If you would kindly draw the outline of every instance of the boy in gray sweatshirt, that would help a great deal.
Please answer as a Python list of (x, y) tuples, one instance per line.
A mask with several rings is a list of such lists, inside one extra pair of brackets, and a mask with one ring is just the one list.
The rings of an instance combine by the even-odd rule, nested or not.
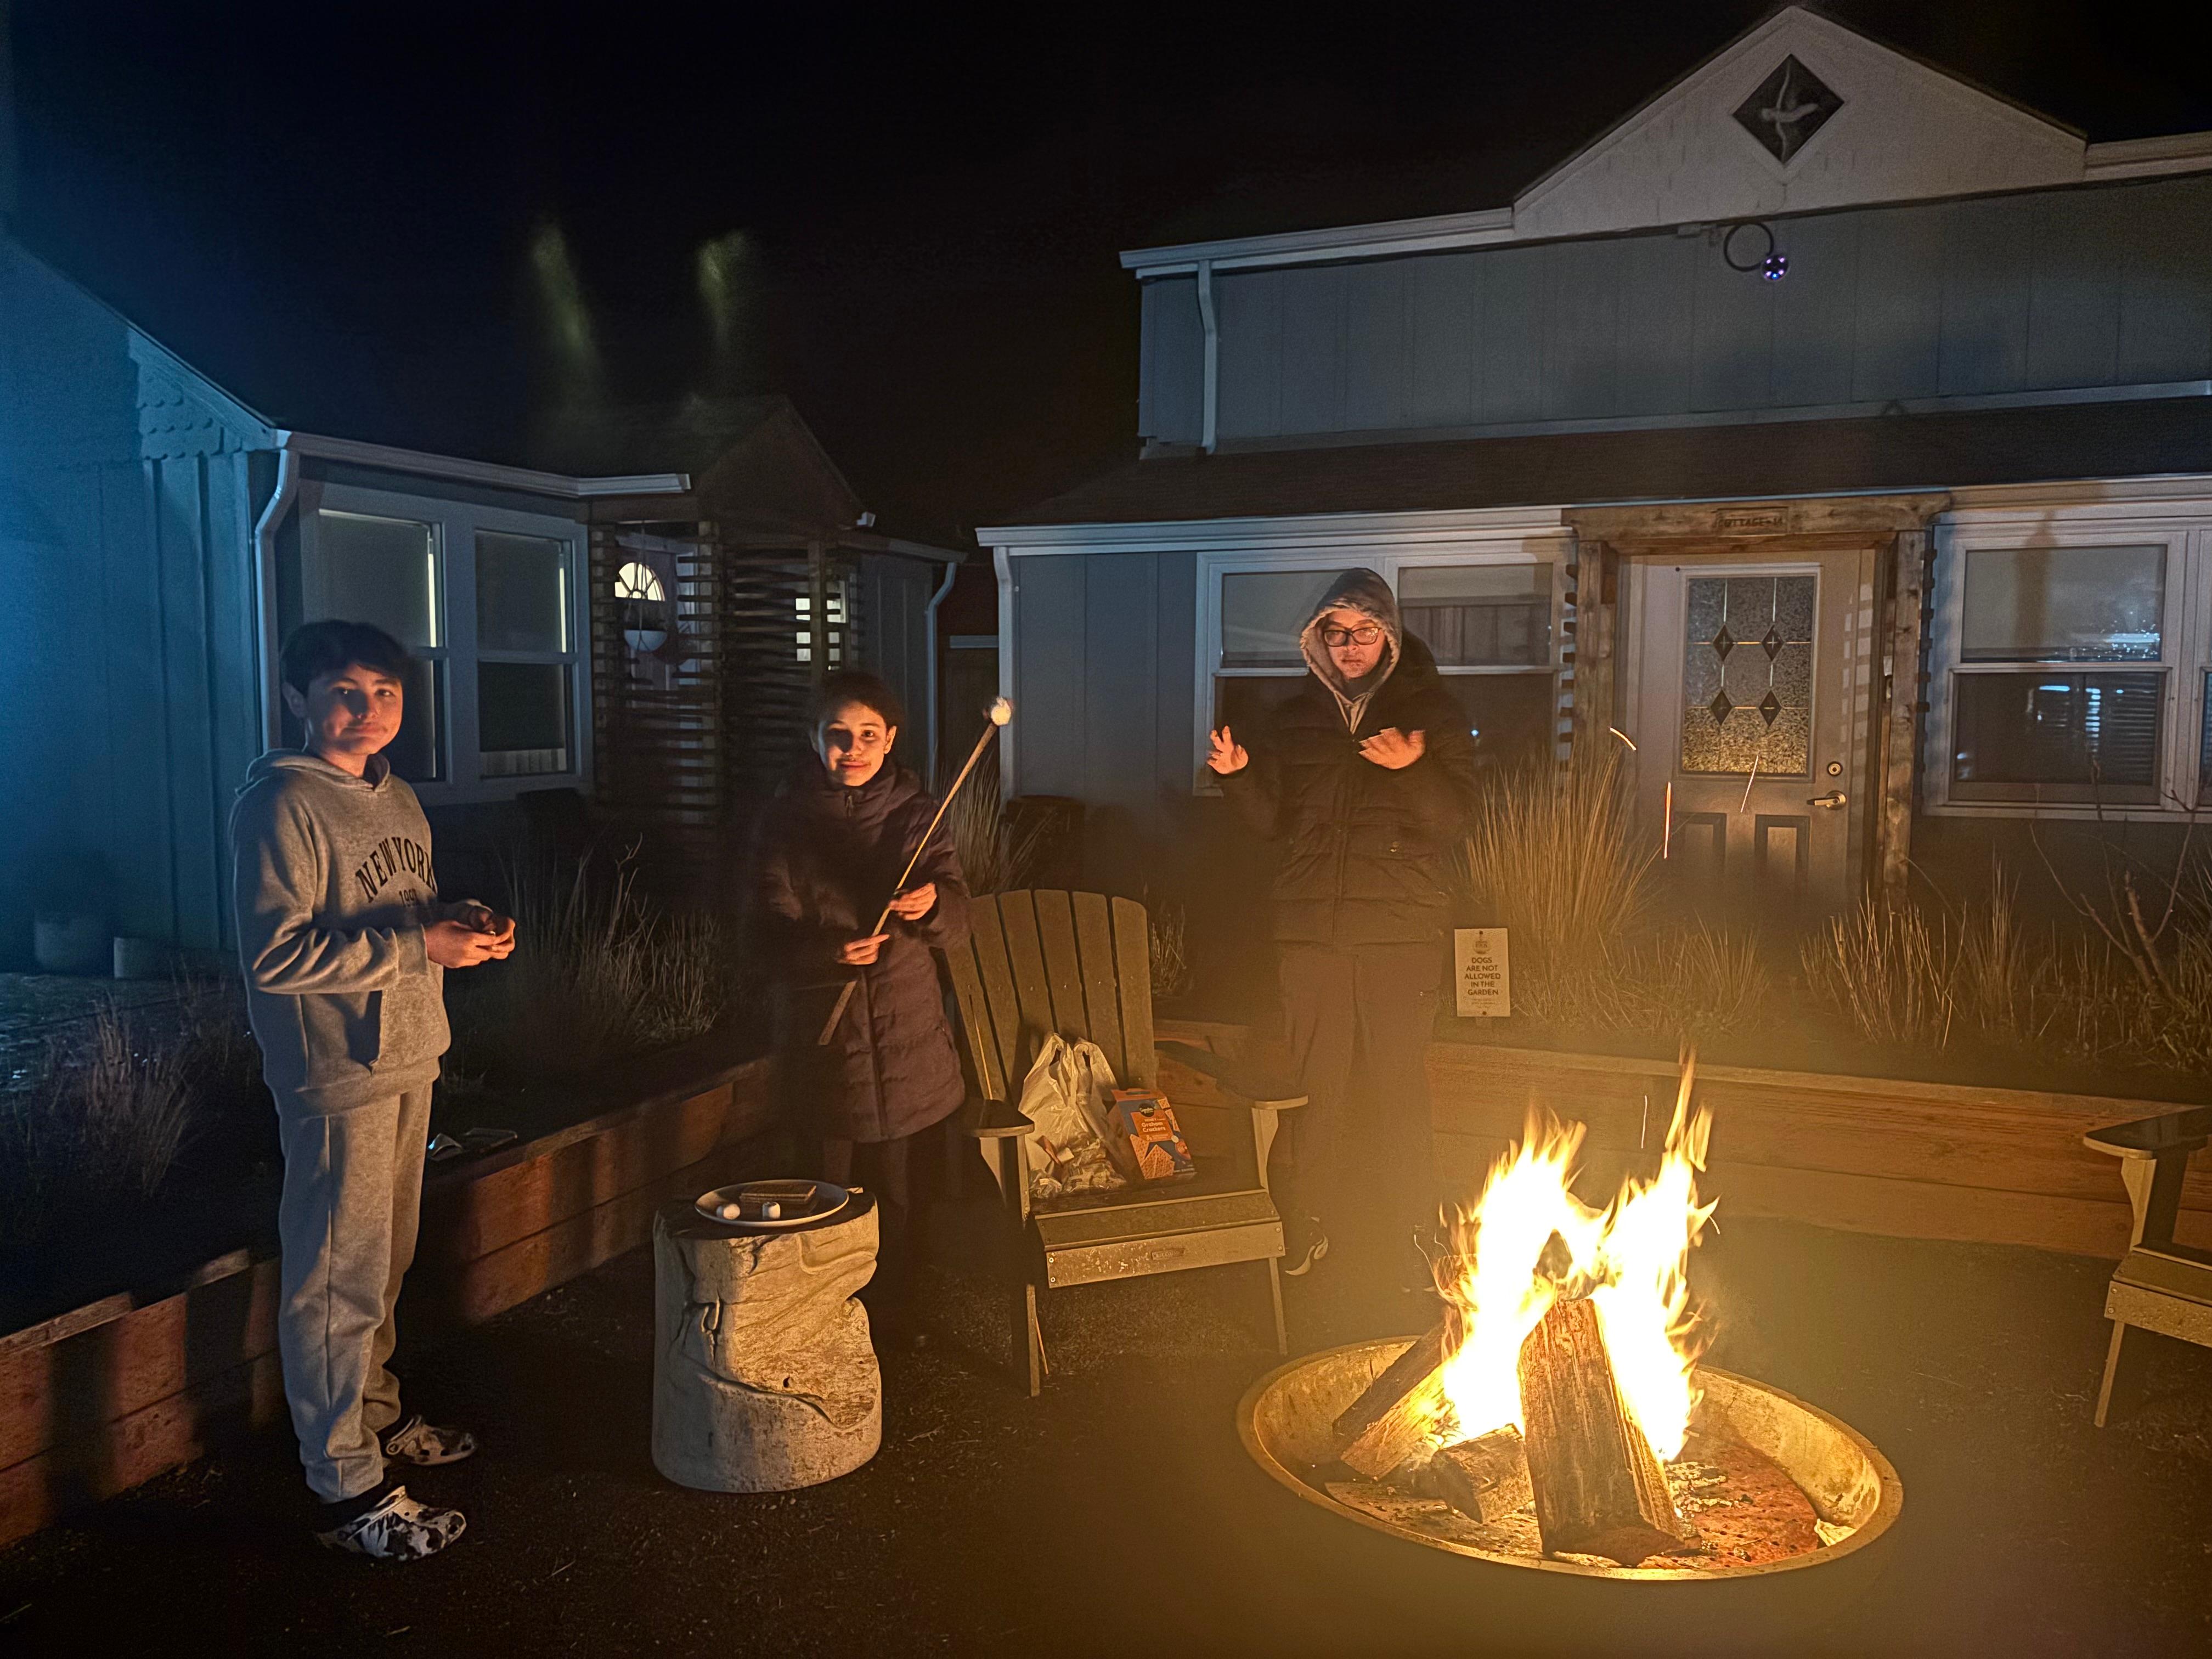
[(297, 628), (282, 647), (283, 696), (307, 738), (301, 751), (272, 750), (254, 762), (231, 813), (236, 924), (252, 1023), (278, 1114), (285, 1168), (279, 1212), (282, 1272), (277, 1332), (287, 1395), (309, 1487), (323, 1504), (316, 1534), (324, 1543), (382, 1559), (420, 1559), (460, 1536), (464, 1516), (413, 1500), (386, 1473), (386, 1460), (422, 1465), (455, 1462), (477, 1449), (468, 1433), (399, 1418), (398, 1383), (386, 1367), (396, 1340), (394, 1305), (415, 1248), (433, 1085), (450, 1037), (442, 1002), (442, 971), (506, 957), (514, 950), (514, 924), (477, 903), (448, 904), (439, 898), (428, 825), (415, 794), (381, 753), (399, 732), (408, 653), (391, 636), (368, 624), (327, 620)]

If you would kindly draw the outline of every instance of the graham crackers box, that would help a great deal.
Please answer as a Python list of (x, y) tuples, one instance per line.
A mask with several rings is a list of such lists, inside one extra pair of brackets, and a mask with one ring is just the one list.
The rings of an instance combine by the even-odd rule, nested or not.
[(1167, 1097), (1157, 1090), (1117, 1089), (1113, 1091), (1112, 1108), (1115, 1127), (1127, 1135), (1135, 1155), (1140, 1177), (1147, 1184), (1193, 1179), (1198, 1171)]

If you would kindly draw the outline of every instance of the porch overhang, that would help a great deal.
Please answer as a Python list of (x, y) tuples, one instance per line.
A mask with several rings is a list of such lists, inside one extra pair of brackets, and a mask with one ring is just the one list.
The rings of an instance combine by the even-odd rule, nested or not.
[(2008, 409), (1392, 443), (1367, 443), (1149, 459), (1134, 461), (1027, 512), (1018, 523), (978, 530), (984, 544), (1018, 545), (1078, 526), (1311, 517), (1322, 515), (1617, 507), (1860, 495), (1944, 495), (1966, 488), (2212, 473), (2212, 396)]

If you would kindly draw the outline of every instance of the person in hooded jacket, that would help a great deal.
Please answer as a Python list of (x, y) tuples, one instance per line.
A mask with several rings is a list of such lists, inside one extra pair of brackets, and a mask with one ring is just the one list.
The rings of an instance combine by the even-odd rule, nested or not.
[[(967, 937), (969, 894), (948, 830), (940, 825), (896, 893), (893, 886), (934, 817), (938, 805), (913, 772), (890, 758), (902, 714), (897, 696), (875, 675), (844, 672), (829, 676), (811, 707), (812, 748), (763, 816), (755, 902), (755, 937), (780, 981), (779, 1035), (786, 1086), (805, 1130), (818, 1138), (823, 1178), (844, 1186), (858, 1173), (879, 1199), (880, 1255), (872, 1297), (880, 1322), (909, 1337), (910, 1144), (963, 1103), (966, 1091), (932, 952)], [(826, 1045), (817, 1042), (823, 1022), (848, 982), (854, 990)], [(872, 927), (888, 899), (891, 911), (882, 932)]]
[[(1272, 903), (1285, 1031), (1309, 1105), (1293, 1115), (1296, 1167), (1276, 1184), (1284, 1199), (1287, 1273), (1301, 1276), (1328, 1253), (1330, 1227), (1349, 1231), (1352, 1209), (1369, 1211), (1395, 1243), (1435, 1220), (1437, 1194), (1425, 1057), (1444, 975), (1444, 933), (1450, 922), (1450, 857), (1476, 803), (1476, 755), (1465, 715), (1444, 687), (1427, 645), (1403, 631), (1395, 596), (1382, 576), (1364, 568), (1339, 574), (1299, 635), (1308, 676), (1264, 732), (1241, 736), (1226, 725), (1212, 732), (1207, 764), (1249, 827), (1283, 846)], [(1354, 1149), (1346, 1133), (1347, 1112), (1364, 1107), (1363, 1141), (1383, 1175), (1382, 1190), (1363, 1202), (1345, 1167)]]

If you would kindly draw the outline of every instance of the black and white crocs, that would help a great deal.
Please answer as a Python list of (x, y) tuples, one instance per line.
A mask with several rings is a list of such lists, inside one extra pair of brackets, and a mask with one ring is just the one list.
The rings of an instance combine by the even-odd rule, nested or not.
[(371, 1509), (337, 1527), (317, 1532), (317, 1540), (327, 1547), (356, 1553), (374, 1560), (400, 1562), (418, 1560), (437, 1553), (459, 1539), (465, 1528), (465, 1517), (457, 1510), (434, 1508), (410, 1498), (404, 1486), (395, 1486)]
[(382, 1448), (386, 1457), (418, 1466), (426, 1467), (457, 1462), (474, 1455), (478, 1447), (473, 1435), (464, 1430), (429, 1425), (419, 1413), (392, 1431), (386, 1438)]

